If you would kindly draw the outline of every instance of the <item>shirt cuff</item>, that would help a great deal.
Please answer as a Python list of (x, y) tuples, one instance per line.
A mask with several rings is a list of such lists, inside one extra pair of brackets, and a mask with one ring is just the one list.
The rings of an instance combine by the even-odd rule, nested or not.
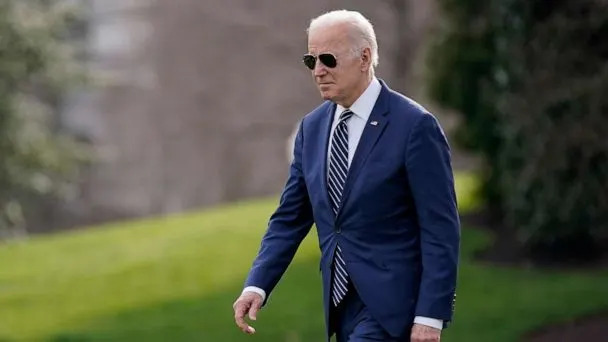
[(425, 317), (420, 316), (416, 316), (414, 320), (414, 323), (423, 325), (431, 327), (437, 329), (442, 330), (443, 326), (443, 322), (442, 320)]
[(262, 289), (255, 286), (247, 286), (249, 287), (245, 287), (242, 293), (249, 292), (253, 292), (259, 294), (261, 297), (262, 295), (262, 301), (265, 301), (266, 297), (266, 292)]

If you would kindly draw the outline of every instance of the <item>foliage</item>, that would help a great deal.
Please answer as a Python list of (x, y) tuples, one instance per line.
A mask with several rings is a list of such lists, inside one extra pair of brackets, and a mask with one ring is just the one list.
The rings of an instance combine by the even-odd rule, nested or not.
[(492, 210), (510, 227), (516, 227), (520, 239), (533, 256), (580, 258), (597, 256), (600, 241), (608, 237), (608, 132), (608, 97), (603, 95), (608, 84), (608, 46), (601, 40), (608, 35), (608, 13), (605, 0), (593, 0), (548, 2), (539, 0), (478, 1), (440, 0), (446, 21), (441, 28), (439, 38), (430, 55), (431, 75), (431, 95), (443, 105), (457, 110), (464, 118), (456, 139), (465, 146), (481, 153), (485, 160), (484, 193)]
[(2, 0), (0, 4), (0, 228), (0, 238), (24, 231), (27, 207), (42, 196), (55, 195), (65, 196), (69, 181), (76, 176), (78, 161), (84, 151), (74, 140), (59, 131), (55, 125), (53, 112), (65, 87), (83, 78), (71, 58), (71, 51), (64, 42), (67, 26), (74, 17), (74, 12), (70, 9), (48, 1), (30, 1)]

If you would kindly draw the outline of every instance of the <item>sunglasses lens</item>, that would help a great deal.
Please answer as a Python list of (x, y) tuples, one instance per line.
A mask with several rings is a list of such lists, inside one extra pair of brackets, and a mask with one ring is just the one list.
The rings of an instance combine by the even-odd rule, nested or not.
[(303, 59), (303, 63), (310, 69), (313, 70), (315, 67), (316, 62), (316, 58), (314, 56), (310, 55), (304, 55)]
[(320, 54), (318, 58), (323, 64), (329, 68), (333, 68), (336, 67), (337, 63), (336, 59), (333, 55), (329, 54)]

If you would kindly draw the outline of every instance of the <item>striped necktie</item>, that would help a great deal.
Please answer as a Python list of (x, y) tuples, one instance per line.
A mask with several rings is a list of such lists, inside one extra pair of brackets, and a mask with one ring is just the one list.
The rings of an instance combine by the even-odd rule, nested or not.
[[(342, 198), (343, 189), (348, 171), (348, 130), (347, 121), (351, 118), (354, 113), (347, 109), (340, 114), (339, 122), (334, 130), (330, 154), (328, 180), (328, 190), (332, 208), (335, 214), (337, 214)], [(340, 246), (338, 245), (335, 251), (333, 263), (333, 270), (334, 274), (332, 288), (332, 301), (336, 307), (346, 295), (348, 282), (349, 280)]]

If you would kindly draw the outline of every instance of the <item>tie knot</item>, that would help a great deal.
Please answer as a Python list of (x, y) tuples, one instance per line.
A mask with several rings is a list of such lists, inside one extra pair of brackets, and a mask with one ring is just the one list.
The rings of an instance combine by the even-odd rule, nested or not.
[(340, 121), (346, 121), (351, 118), (354, 114), (350, 109), (346, 109), (341, 113), (340, 117)]

